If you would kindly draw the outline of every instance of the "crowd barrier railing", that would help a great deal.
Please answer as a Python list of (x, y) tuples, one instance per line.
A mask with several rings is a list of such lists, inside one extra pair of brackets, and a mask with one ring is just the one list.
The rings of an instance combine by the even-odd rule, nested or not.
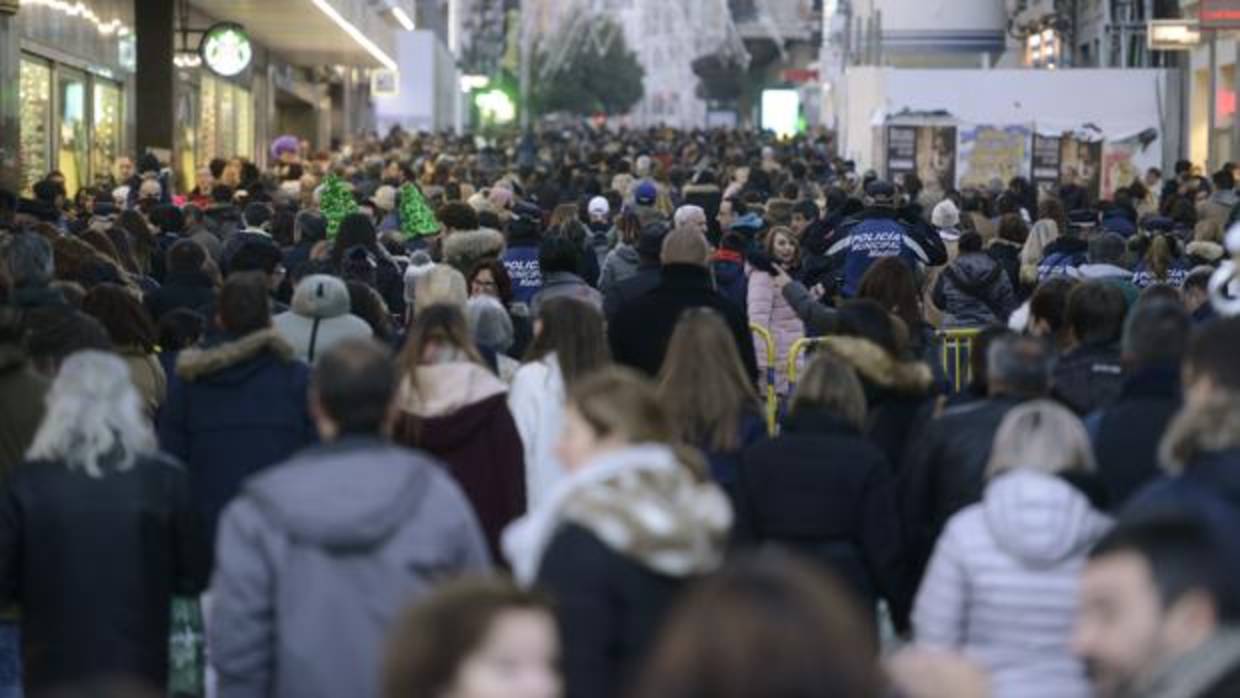
[(765, 417), (769, 435), (775, 435), (778, 406), (778, 398), (776, 390), (776, 375), (777, 349), (772, 333), (765, 327), (757, 324), (750, 324), (751, 334), (756, 335), (764, 343), (767, 357), (765, 376), (766, 381), (765, 400)]
[(963, 391), (968, 385), (972, 379), (972, 368), (971, 357), (974, 341), (981, 330), (976, 328), (940, 330), (937, 334), (942, 344), (941, 349), (941, 361), (944, 372), (951, 381), (954, 392), (958, 393)]
[(800, 361), (802, 355), (811, 348), (825, 342), (826, 338), (822, 337), (807, 337), (796, 340), (791, 346), (787, 360), (788, 394), (790, 397), (795, 389), (798, 379), (798, 368)]

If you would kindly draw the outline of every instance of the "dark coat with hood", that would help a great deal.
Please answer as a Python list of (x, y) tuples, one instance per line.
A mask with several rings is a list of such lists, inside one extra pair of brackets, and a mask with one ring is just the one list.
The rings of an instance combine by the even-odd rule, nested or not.
[(28, 359), (25, 351), (17, 343), (0, 343), (0, 415), (4, 415), (0, 422), (0, 479), (7, 475), (10, 469), (22, 460), (42, 420), (45, 408), (44, 400), (50, 386), (49, 379), (35, 371)]
[(1110, 405), (1118, 398), (1125, 379), (1118, 342), (1110, 343), (1081, 344), (1064, 354), (1056, 364), (1053, 382), (1053, 396), (1082, 417), (1100, 408)]
[(463, 361), (418, 367), (416, 374), (417, 390), (409, 379), (402, 383), (398, 398), (399, 415), (394, 433), (396, 442), (427, 452), (443, 462), (470, 501), (480, 522), (492, 555), (499, 561), (499, 538), (505, 527), (524, 512), (526, 505), (524, 451), (520, 435), (507, 405), (507, 387), (481, 365)]
[(293, 350), (274, 329), (266, 329), (204, 347), (182, 350), (157, 422), (161, 448), (188, 464), (194, 498), (205, 519), (212, 540), (220, 513), (237, 492), (245, 479), (317, 440), (316, 432), (308, 413), (309, 370), (306, 365), (293, 359)]
[(919, 578), (942, 530), (952, 516), (965, 507), (980, 501), (985, 485), (985, 473), (998, 427), (1009, 411), (1024, 402), (1019, 397), (997, 396), (970, 402), (947, 410), (940, 416), (926, 423), (911, 446), (899, 474), (900, 507), (909, 546), (909, 556), (914, 582)]
[(984, 327), (990, 325), (1006, 323), (1008, 316), (1018, 305), (1011, 282), (1003, 267), (991, 256), (983, 252), (961, 254), (938, 275), (933, 292), (933, 301), (938, 308), (943, 311), (945, 328)]
[(221, 520), (210, 631), (213, 665), (218, 672), (221, 695), (284, 698), (380, 695), (379, 672), (386, 637), (404, 609), (429, 595), (439, 583), (461, 574), (486, 574), (490, 567), (483, 537), (464, 495), (439, 465), (422, 454), (387, 444), (371, 437), (355, 436), (301, 451), (290, 460), (248, 480)]
[(16, 602), (22, 611), (23, 681), (28, 694), (38, 695), (51, 686), (121, 674), (137, 677), (156, 686), (167, 685), (170, 611), (172, 595), (197, 595), (206, 588), (209, 551), (190, 493), (189, 479), (183, 466), (161, 454), (142, 455), (126, 470), (116, 470), (115, 461), (99, 463), (105, 475), (93, 478), (82, 469), (62, 462), (36, 461), (24, 463), (13, 471), (0, 504), (0, 608)]
[(1092, 439), (1098, 475), (1107, 488), (1112, 506), (1119, 508), (1145, 485), (1158, 477), (1158, 447), (1169, 423), (1181, 406), (1180, 368), (1176, 363), (1169, 362), (1140, 368), (1128, 376), (1115, 403), (1090, 416), (1086, 423)]
[(824, 347), (851, 365), (857, 373), (865, 390), (868, 408), (865, 435), (884, 452), (888, 463), (894, 465), (903, 462), (904, 454), (926, 405), (930, 399), (930, 391), (934, 381), (933, 374), (929, 366), (923, 362), (896, 359), (874, 342), (858, 337), (833, 336), (825, 339)]
[(707, 307), (719, 312), (732, 332), (747, 373), (756, 380), (758, 375), (757, 363), (749, 328), (743, 310), (715, 290), (712, 285), (709, 270), (697, 265), (672, 264), (662, 267), (660, 284), (653, 290), (621, 308), (611, 321), (608, 333), (614, 358), (618, 363), (635, 368), (653, 377), (658, 374), (671, 336), (682, 313), (690, 308)]
[(779, 437), (758, 444), (744, 451), (734, 499), (737, 510), (732, 539), (742, 547), (775, 544), (785, 547), (816, 561), (846, 582), (871, 617), (879, 597), (889, 601), (897, 627), (905, 628), (912, 594), (906, 583), (903, 543), (896, 506), (895, 480), (881, 450), (867, 440), (859, 430), (825, 411), (811, 409), (794, 413), (785, 420)]
[(211, 279), (203, 272), (182, 273), (170, 271), (166, 276), (163, 285), (159, 288), (144, 295), (144, 303), (152, 318), (157, 322), (164, 315), (173, 310), (182, 308), (201, 313), (206, 308), (214, 305), (216, 292)]

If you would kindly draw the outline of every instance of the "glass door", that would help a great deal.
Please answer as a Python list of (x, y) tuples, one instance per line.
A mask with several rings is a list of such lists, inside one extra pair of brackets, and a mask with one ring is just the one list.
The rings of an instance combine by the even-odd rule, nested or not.
[(115, 176), (113, 168), (121, 150), (121, 135), (123, 114), (122, 103), (122, 90), (118, 84), (101, 78), (95, 78), (93, 88), (93, 135), (91, 143), (93, 182), (96, 186), (106, 186), (112, 184)]
[(64, 175), (66, 194), (71, 200), (80, 188), (89, 182), (87, 103), (87, 86), (85, 73), (62, 68), (57, 71), (58, 127), (56, 167)]
[(51, 96), (52, 71), (48, 63), (23, 56), (20, 65), (20, 139), (19, 150), (23, 175), (23, 188), (26, 195), (30, 194), (34, 184), (41, 179), (51, 170), (50, 161), (51, 140), (50, 125), (52, 109)]

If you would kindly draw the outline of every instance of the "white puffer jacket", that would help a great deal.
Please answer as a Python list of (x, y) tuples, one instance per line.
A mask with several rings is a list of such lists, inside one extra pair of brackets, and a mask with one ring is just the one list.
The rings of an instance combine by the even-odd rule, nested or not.
[(916, 599), (912, 618), (915, 643), (932, 648), (961, 651), (991, 671), (993, 698), (1089, 698), (1092, 694), (1081, 662), (1074, 657), (1069, 643), (1078, 607), (1078, 583), (1089, 549), (1109, 527), (1111, 521), (1092, 507), (1086, 496), (1064, 479), (1031, 470), (1017, 470), (989, 483), (982, 502), (964, 509), (952, 517), (939, 540)]

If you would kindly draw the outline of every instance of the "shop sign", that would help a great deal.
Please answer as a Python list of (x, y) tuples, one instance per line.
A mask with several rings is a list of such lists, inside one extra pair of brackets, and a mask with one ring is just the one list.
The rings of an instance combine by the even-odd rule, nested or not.
[(1199, 14), (1200, 28), (1204, 30), (1233, 30), (1240, 29), (1240, 0), (1199, 0)]
[(206, 30), (200, 43), (199, 50), (203, 60), (209, 69), (219, 75), (226, 77), (236, 76), (248, 67), (253, 57), (253, 49), (249, 38), (244, 28), (239, 24), (228, 22), (220, 22)]
[(1177, 19), (1167, 20), (1150, 20), (1148, 24), (1148, 48), (1153, 51), (1181, 51), (1190, 50), (1201, 43), (1201, 35), (1198, 23), (1192, 20)]

